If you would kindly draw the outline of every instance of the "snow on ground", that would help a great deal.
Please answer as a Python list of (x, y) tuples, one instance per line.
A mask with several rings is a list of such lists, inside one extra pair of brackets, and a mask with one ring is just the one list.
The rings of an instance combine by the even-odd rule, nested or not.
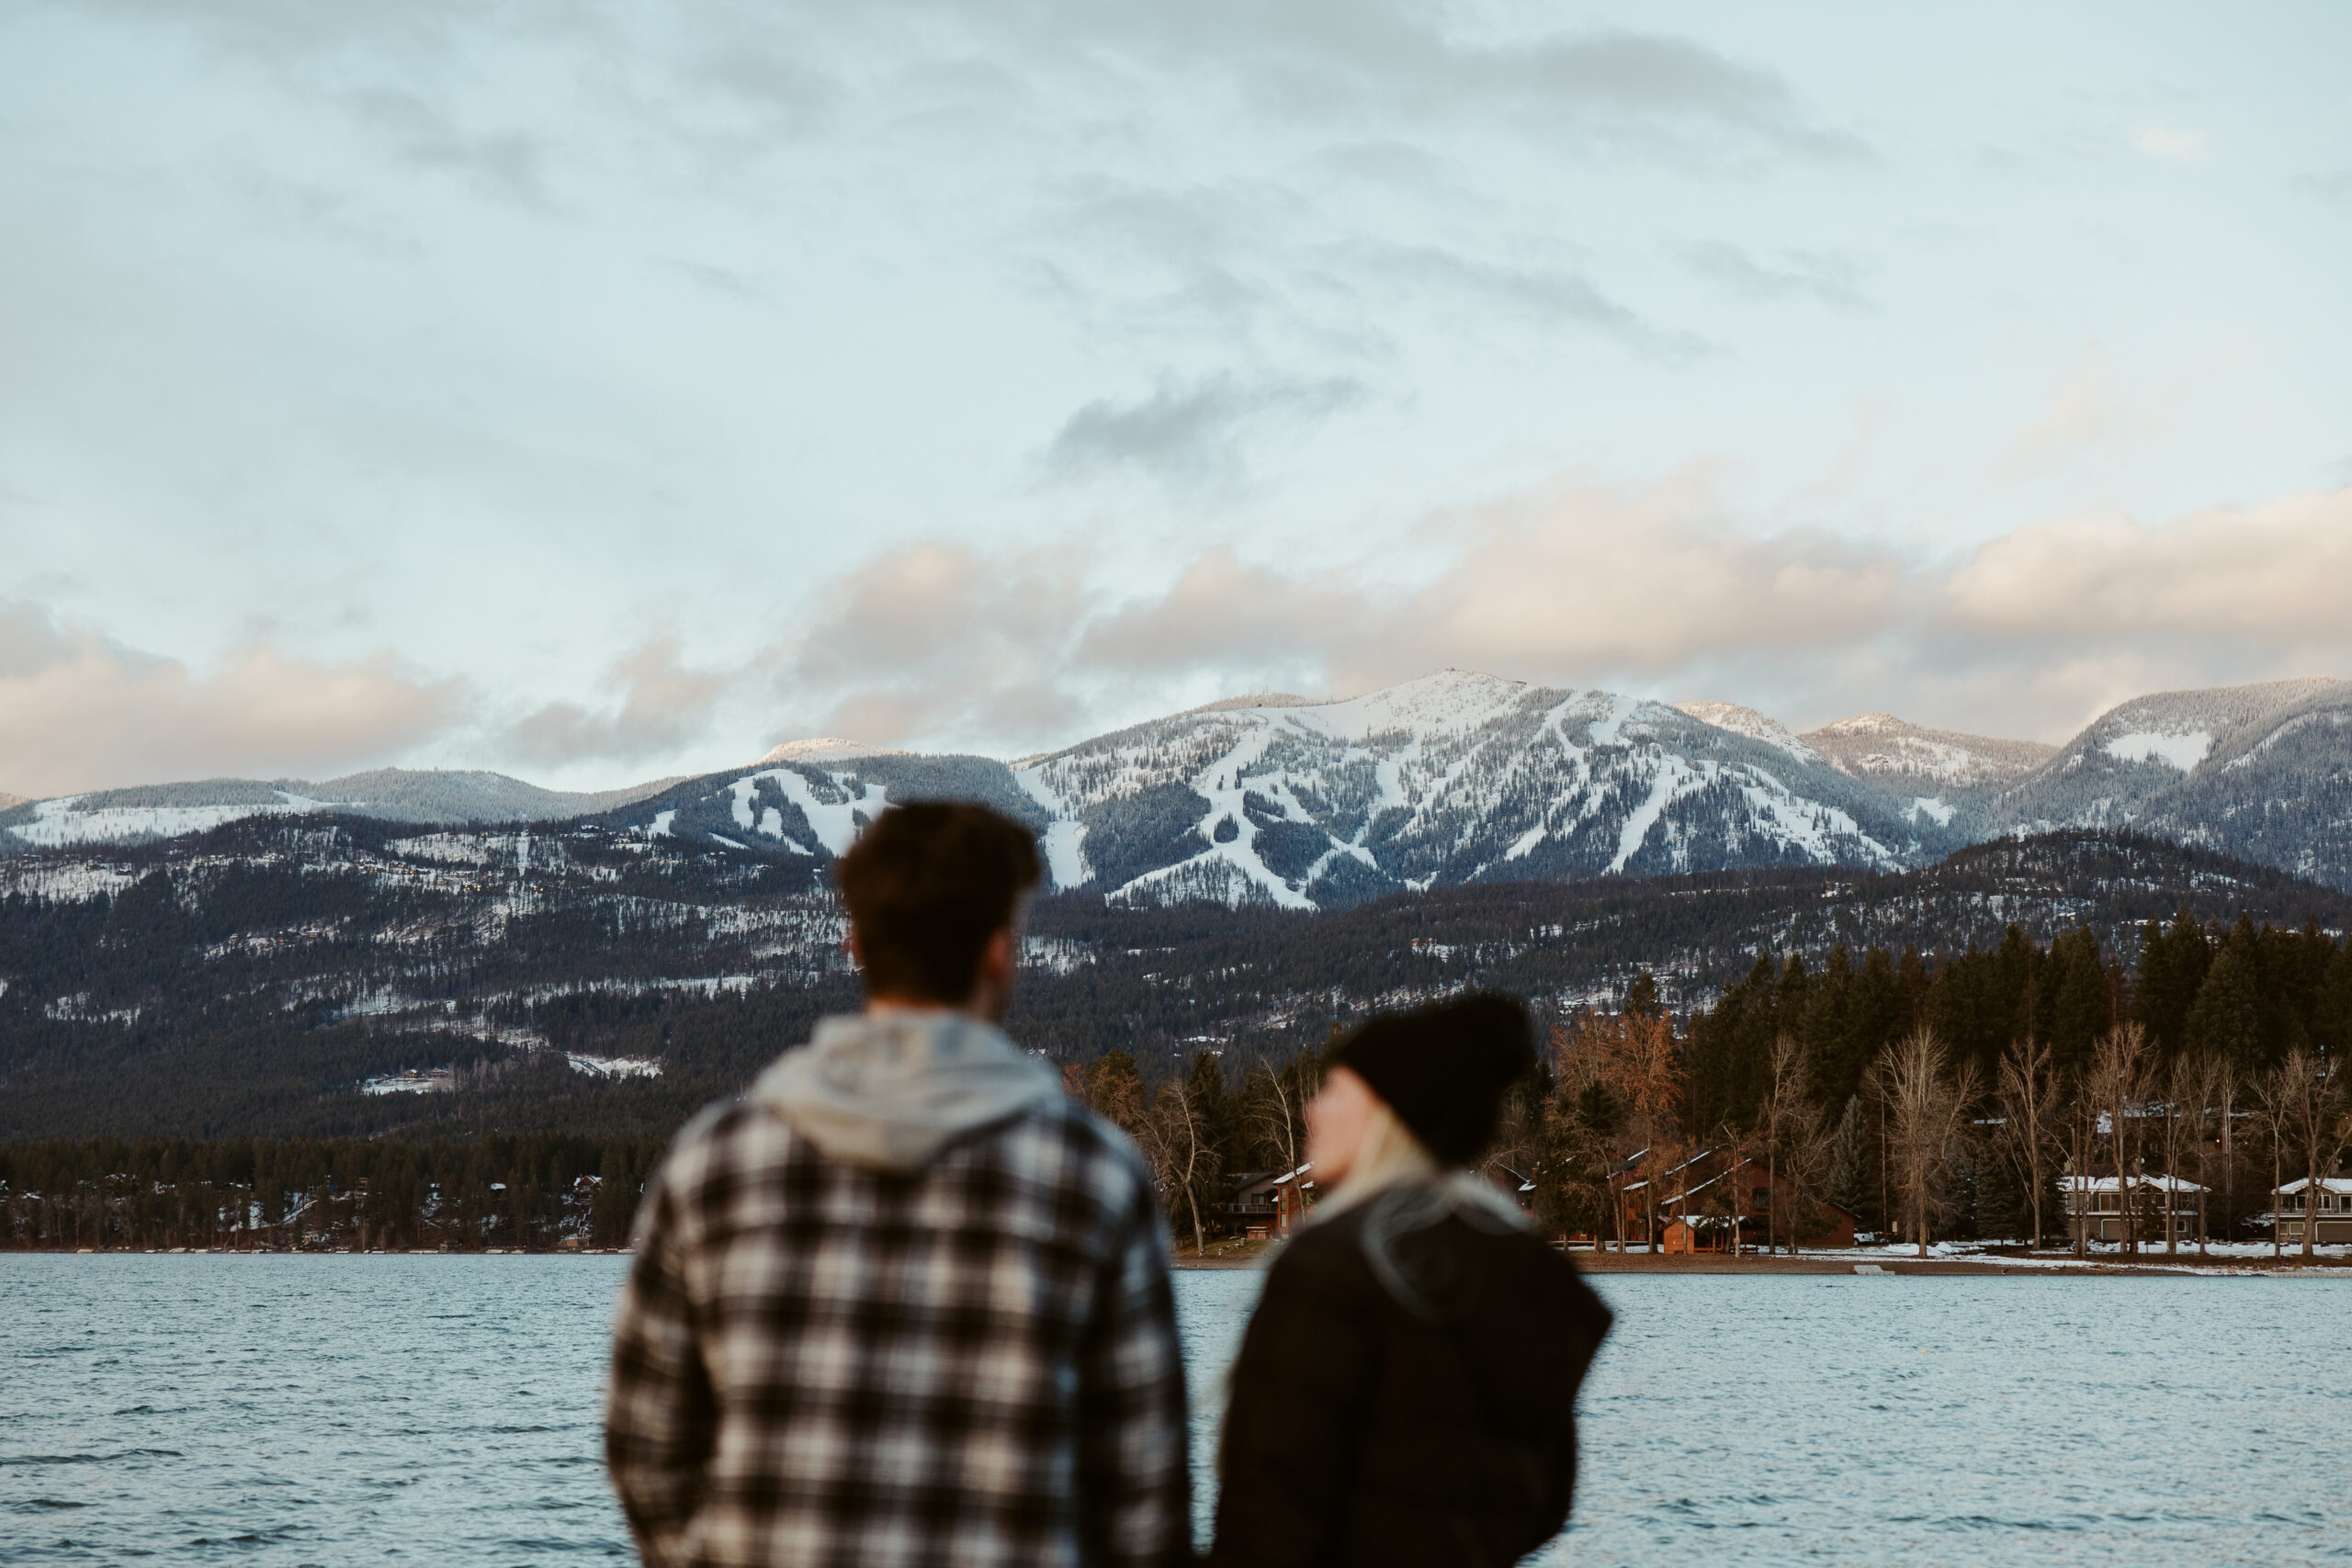
[(181, 807), (113, 807), (86, 811), (76, 808), (81, 796), (64, 796), (38, 803), (33, 820), (13, 825), (5, 830), (24, 843), (34, 847), (53, 848), (90, 842), (120, 842), (147, 838), (165, 838), (204, 831), (254, 815), (295, 815), (321, 809), (330, 805), (278, 790), (277, 801)]
[[(766, 770), (730, 784), (737, 820), (747, 828), (752, 827), (748, 802), (760, 779), (773, 782), (791, 803), (798, 807), (820, 842), (836, 858), (845, 853), (855, 840), (859, 829), (856, 818), (861, 814), (870, 822), (888, 805), (886, 786), (868, 784), (856, 795), (840, 802), (819, 802), (806, 777), (791, 768)], [(848, 794), (847, 780), (841, 774), (829, 775), (844, 795)]]
[(1619, 874), (1643, 846), (1666, 807), (1679, 795), (1698, 785), (1700, 776), (1679, 758), (1662, 758), (1663, 764), (1654, 776), (1648, 795), (1630, 813), (1623, 826), (1617, 852), (1605, 870), (1607, 874)]
[(420, 1072), (414, 1070), (367, 1079), (360, 1086), (360, 1092), (372, 1097), (405, 1093), (454, 1092), (455, 1085), (453, 1075), (445, 1067)]
[(478, 836), (458, 833), (436, 833), (388, 841), (385, 847), (388, 852), (403, 858), (426, 861), (437, 863), (485, 866), (492, 858), (489, 847)]
[(631, 1077), (659, 1077), (662, 1073), (662, 1065), (656, 1060), (636, 1057), (600, 1057), (567, 1052), (567, 1062), (573, 1071), (589, 1076), (613, 1079)]
[(1949, 827), (1955, 814), (1955, 808), (1946, 803), (1939, 796), (1928, 797), (1915, 797), (1905, 814), (1916, 822), (1917, 818), (1923, 816), (1929, 818), (1939, 827)]
[[(2144, 1247), (2137, 1256), (2124, 1254), (2117, 1242), (2091, 1243), (2086, 1258), (2077, 1258), (2069, 1248), (2051, 1247), (2022, 1258), (1987, 1249), (2021, 1245), (2014, 1241), (1998, 1243), (1932, 1242), (1928, 1248), (1928, 1260), (1962, 1261), (2027, 1271), (2081, 1268), (2085, 1263), (2190, 1274), (2243, 1274), (2250, 1268), (2292, 1267), (2300, 1257), (2300, 1244), (2291, 1242), (2275, 1258), (2269, 1242), (2212, 1242), (2202, 1257), (2192, 1244), (2185, 1243), (2177, 1256), (2166, 1256), (2160, 1243)], [(1861, 1262), (1917, 1261), (1918, 1250), (1915, 1245), (1885, 1244), (1838, 1249), (1805, 1249), (1804, 1258)], [(2315, 1245), (2314, 1258), (2340, 1261), (2352, 1260), (2352, 1244)]]
[(39, 897), (56, 902), (80, 902), (102, 897), (112, 897), (137, 881), (136, 874), (125, 867), (93, 862), (0, 862), (0, 893)]
[(2109, 756), (2123, 761), (2161, 761), (2185, 773), (2191, 771), (2209, 754), (2213, 736), (2202, 730), (2183, 734), (2165, 734), (2143, 731), (2110, 738), (2104, 749)]
[(1014, 782), (1048, 814), (1050, 820), (1041, 840), (1051, 890), (1061, 891), (1078, 887), (1087, 880), (1088, 873), (1082, 850), (1086, 829), (1074, 811), (1047, 781), (1041, 768), (1032, 765), (1013, 769)]
[(1526, 683), (1473, 671), (1449, 670), (1341, 702), (1292, 707), (1243, 710), (1267, 717), (1282, 712), (1335, 739), (1357, 739), (1406, 729), (1423, 732), (1473, 728), (1502, 716), (1517, 705), (1529, 690)]
[[(1254, 847), (1259, 829), (1244, 807), (1246, 795), (1265, 781), (1246, 779), (1247, 770), (1259, 761), (1276, 733), (1272, 724), (1258, 724), (1244, 730), (1235, 746), (1197, 773), (1189, 782), (1194, 792), (1209, 801), (1209, 808), (1195, 826), (1211, 847), (1188, 860), (1135, 878), (1110, 895), (1114, 900), (1128, 901), (1167, 886), (1205, 886), (1211, 880), (1223, 884), (1226, 902), (1238, 905), (1256, 894), (1283, 908), (1307, 910), (1317, 908), (1312, 900), (1266, 866)], [(1221, 843), (1216, 837), (1229, 823), (1234, 835)]]
[(799, 739), (780, 744), (758, 759), (758, 765), (786, 763), (812, 764), (842, 761), (868, 757), (897, 757), (910, 754), (903, 750), (871, 745), (844, 738), (821, 737)]
[(1826, 760), (1780, 722), (1752, 708), (1724, 701), (1700, 701), (1675, 705), (1679, 711), (1718, 728), (1770, 745), (1800, 761), (1826, 766)]

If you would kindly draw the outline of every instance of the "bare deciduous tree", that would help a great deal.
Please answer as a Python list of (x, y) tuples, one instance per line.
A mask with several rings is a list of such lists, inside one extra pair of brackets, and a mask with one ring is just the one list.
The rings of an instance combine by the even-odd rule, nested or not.
[(1285, 1082), (1294, 1076), (1261, 1064), (1244, 1084), (1244, 1134), (1255, 1144), (1277, 1152), (1286, 1172), (1296, 1170), (1300, 1165), (1304, 1131), (1303, 1109), (1295, 1081)]
[(1781, 1229), (1779, 1190), (1780, 1160), (1785, 1145), (1797, 1131), (1797, 1123), (1811, 1108), (1805, 1089), (1811, 1068), (1804, 1046), (1792, 1034), (1784, 1032), (1776, 1038), (1771, 1054), (1770, 1080), (1758, 1107), (1762, 1149), (1768, 1172), (1766, 1213), (1768, 1255), (1775, 1251)]
[[(2333, 1169), (2352, 1136), (2352, 1125), (2334, 1071), (2299, 1045), (2291, 1050), (2276, 1071), (2279, 1140), (2303, 1173), (2301, 1261), (2308, 1264), (2313, 1257), (2322, 1174)], [(2274, 1235), (2276, 1229), (2275, 1202), (2278, 1182), (2274, 1180)]]
[(1922, 1027), (1890, 1047), (1883, 1060), (1883, 1087), (1888, 1111), (1887, 1140), (1895, 1185), (1909, 1217), (1919, 1255), (1926, 1257), (1930, 1223), (1950, 1209), (1948, 1180), (1966, 1133), (1966, 1108), (1977, 1094), (1973, 1067), (1951, 1072), (1945, 1049), (1930, 1029)]
[(1616, 1110), (1609, 1196), (1621, 1251), (1625, 1242), (1623, 1213), (1625, 1190), (1639, 1181), (1645, 1201), (1648, 1250), (1658, 1250), (1657, 1185), (1679, 1150), (1679, 1115), (1684, 1085), (1670, 1020), (1662, 1015), (1630, 1013), (1613, 1016), (1588, 1015), (1566, 1040), (1557, 1074), (1565, 1093), (1577, 1093), (1597, 1084)]
[(2136, 1147), (2142, 1101), (2145, 1091), (2146, 1060), (2144, 1030), (2136, 1022), (2125, 1022), (2110, 1029), (2098, 1040), (2085, 1089), (2085, 1099), (2108, 1119), (2107, 1145), (2116, 1171), (2119, 1211), (2121, 1216), (2120, 1250), (2136, 1255), (2140, 1230), (2134, 1151)]
[[(2198, 1205), (2199, 1250), (2201, 1257), (2209, 1254), (2209, 1212), (2214, 1189), (2211, 1168), (2214, 1156), (2212, 1128), (2217, 1116), (2225, 1118), (2234, 1095), (2235, 1070), (2219, 1054), (2201, 1052), (2177, 1059), (2173, 1076), (2173, 1096), (2196, 1158), (2197, 1179), (2202, 1190)], [(2229, 1144), (2225, 1135), (2222, 1145), (2225, 1152)]]
[(2254, 1119), (2257, 1129), (2269, 1152), (2273, 1168), (2271, 1221), (2275, 1259), (2283, 1256), (2283, 1230), (2278, 1214), (2278, 1190), (2284, 1183), (2283, 1169), (2290, 1141), (2290, 1090), (2283, 1068), (2254, 1075), (2252, 1082)]
[(2183, 1055), (2176, 1058), (2169, 1070), (2162, 1072), (2155, 1133), (2160, 1144), (2165, 1188), (2163, 1209), (2167, 1257), (2177, 1257), (2179, 1237), (2178, 1203), (2181, 1168), (2191, 1150), (2201, 1146), (2204, 1118), (2200, 1110), (2203, 1083), (2203, 1058)]
[(2030, 1194), (2031, 1247), (2038, 1250), (2044, 1237), (2043, 1201), (2059, 1141), (2057, 1087), (2048, 1043), (2020, 1038), (2000, 1060), (1998, 1093), (2004, 1115), (2002, 1146)]
[(1180, 1197), (1185, 1203), (1195, 1239), (1195, 1254), (1204, 1252), (1204, 1228), (1201, 1213), (1201, 1197), (1220, 1175), (1217, 1150), (1186, 1080), (1177, 1077), (1162, 1088), (1141, 1123), (1138, 1140), (1164, 1195), (1172, 1200)]

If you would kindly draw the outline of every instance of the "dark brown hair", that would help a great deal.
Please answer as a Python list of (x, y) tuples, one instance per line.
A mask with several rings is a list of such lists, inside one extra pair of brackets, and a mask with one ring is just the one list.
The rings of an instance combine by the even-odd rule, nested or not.
[(988, 807), (961, 803), (917, 803), (888, 808), (837, 863), (833, 874), (855, 934), (867, 993), (952, 1006), (971, 997), (983, 951), (992, 934), (1012, 925), (1020, 897), (1039, 882), (1041, 867), (1031, 831)]

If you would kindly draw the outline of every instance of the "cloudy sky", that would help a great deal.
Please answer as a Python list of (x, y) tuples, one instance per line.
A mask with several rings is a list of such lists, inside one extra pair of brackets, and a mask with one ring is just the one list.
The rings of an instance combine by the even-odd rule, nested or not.
[(2110, 702), (2148, 690), (2352, 669), (2352, 9), (2270, 7), (1424, 6), (1382, 1), (634, 6), (23, 0), (0, 26), (0, 790), (28, 794), (220, 773), (318, 776), (383, 763), (489, 766), (574, 786), (722, 766), (810, 733), (1013, 755), (1240, 691), (1346, 694), (1453, 664), (1552, 683), (1749, 703), (1802, 728), (1869, 708), (1995, 734), (2061, 739)]

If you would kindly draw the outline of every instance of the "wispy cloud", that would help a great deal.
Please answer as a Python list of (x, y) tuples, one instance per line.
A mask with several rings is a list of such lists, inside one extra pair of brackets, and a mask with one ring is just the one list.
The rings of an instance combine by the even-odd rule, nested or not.
[(2147, 393), (2128, 392), (2119, 380), (2103, 346), (2092, 343), (2052, 388), (2041, 411), (1987, 464), (1986, 475), (1997, 480), (2025, 480), (2046, 477), (2093, 453), (2109, 452), (2157, 436), (2173, 427), (2180, 406), (2192, 390), (2195, 378), (2187, 376)]
[(1125, 468), (1181, 490), (1232, 485), (1244, 478), (1248, 449), (1260, 443), (1295, 434), (1364, 397), (1363, 386), (1350, 378), (1295, 379), (1277, 377), (1250, 378), (1227, 373), (1191, 381), (1164, 377), (1150, 393), (1134, 400), (1094, 400), (1072, 413), (1047, 446), (1042, 460), (1048, 475), (1058, 481)]
[(1774, 261), (1760, 261), (1742, 247), (1722, 241), (1694, 241), (1682, 243), (1679, 250), (1687, 265), (1740, 296), (1751, 299), (1804, 299), (1840, 309), (1862, 309), (1869, 303), (1856, 284), (1857, 266), (1843, 258), (1802, 251), (1784, 252)]

